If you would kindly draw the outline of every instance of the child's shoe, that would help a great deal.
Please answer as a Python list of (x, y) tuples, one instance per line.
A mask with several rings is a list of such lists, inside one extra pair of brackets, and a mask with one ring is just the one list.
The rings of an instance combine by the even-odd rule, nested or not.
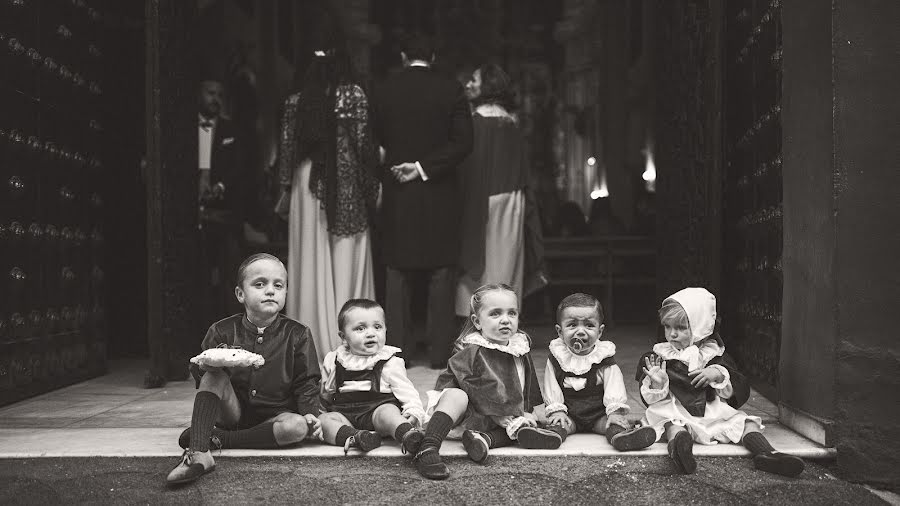
[(528, 449), (558, 449), (562, 443), (562, 438), (557, 432), (547, 429), (526, 426), (521, 428), (515, 433), (520, 447)]
[(469, 430), (465, 430), (462, 435), (462, 443), (469, 458), (476, 463), (482, 463), (487, 459), (489, 452), (489, 444), (485, 435), (480, 432)]
[(761, 453), (753, 457), (753, 460), (755, 468), (766, 472), (777, 474), (788, 477), (795, 477), (800, 475), (805, 467), (803, 460), (795, 456), (775, 451), (769, 451), (771, 452)]
[(363, 452), (367, 452), (379, 447), (381, 444), (381, 436), (377, 433), (373, 431), (359, 430), (352, 436), (348, 437), (344, 444), (344, 454), (347, 455), (351, 447), (355, 447), (359, 449)]
[(696, 470), (697, 464), (692, 452), (693, 444), (693, 439), (685, 429), (678, 432), (674, 438), (668, 442), (668, 450), (669, 456), (673, 459), (680, 471), (684, 474), (693, 474)]
[(656, 432), (652, 427), (646, 426), (642, 426), (622, 431), (614, 435), (610, 441), (613, 447), (617, 450), (623, 452), (643, 449), (648, 447), (655, 443), (657, 438)]
[[(190, 432), (191, 428), (189, 427), (180, 434), (178, 441), (179, 446), (185, 450), (189, 448), (191, 443)], [(223, 448), (223, 444), (219, 436), (214, 433), (218, 429), (214, 429), (214, 432), (210, 435), (209, 450), (220, 450)]]
[(403, 454), (409, 454), (413, 455), (417, 454), (424, 439), (424, 432), (420, 429), (412, 428), (403, 435), (401, 441), (401, 450)]
[(215, 462), (210, 451), (202, 452), (195, 452), (188, 449), (184, 451), (181, 462), (174, 468), (170, 472), (167, 476), (167, 484), (169, 486), (189, 483), (210, 472), (215, 470)]
[(417, 453), (414, 459), (418, 473), (423, 477), (434, 480), (441, 480), (449, 477), (449, 469), (441, 458), (437, 448), (429, 446)]

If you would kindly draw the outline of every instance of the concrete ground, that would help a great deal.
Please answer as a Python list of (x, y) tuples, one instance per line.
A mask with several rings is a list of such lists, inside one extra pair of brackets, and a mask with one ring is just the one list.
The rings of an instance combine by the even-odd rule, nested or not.
[[(647, 450), (625, 454), (614, 451), (602, 436), (578, 435), (569, 438), (558, 451), (506, 448), (493, 451), (487, 466), (469, 463), (459, 442), (447, 441), (442, 450), (454, 470), (450, 480), (436, 483), (423, 480), (392, 440), (365, 456), (352, 454), (345, 458), (340, 448), (314, 443), (281, 450), (226, 450), (214, 453), (219, 469), (193, 486), (167, 491), (163, 478), (182, 453), (176, 442), (181, 430), (189, 425), (194, 391), (193, 381), (175, 382), (154, 390), (142, 389), (145, 361), (113, 361), (108, 375), (0, 408), (0, 504), (75, 503), (293, 502), (333, 504), (399, 503), (474, 504), (537, 502), (581, 504), (613, 503), (660, 504), (723, 503), (877, 504), (880, 500), (864, 488), (835, 479), (827, 469), (835, 453), (777, 424), (777, 407), (754, 391), (744, 410), (762, 417), (774, 447), (807, 458), (808, 468), (799, 479), (787, 479), (755, 471), (745, 449), (738, 445), (694, 446), (701, 465), (696, 476), (680, 476), (666, 455), (665, 443), (657, 443)], [(625, 376), (635, 420), (644, 412), (633, 377), (636, 360), (654, 342), (652, 327), (623, 325), (604, 334), (618, 344), (617, 358)], [(542, 374), (552, 328), (529, 328), (535, 340), (535, 364)], [(439, 372), (415, 363), (408, 374), (424, 397)]]

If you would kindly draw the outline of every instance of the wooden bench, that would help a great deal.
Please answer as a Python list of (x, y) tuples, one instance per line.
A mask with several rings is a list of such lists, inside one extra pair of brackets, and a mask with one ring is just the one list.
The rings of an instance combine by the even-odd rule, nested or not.
[(588, 236), (584, 237), (544, 237), (544, 254), (550, 282), (544, 290), (544, 309), (552, 316), (555, 312), (555, 305), (552, 297), (555, 287), (592, 292), (597, 295), (602, 291), (606, 297), (600, 297), (604, 307), (605, 320), (609, 325), (615, 321), (614, 304), (617, 287), (641, 287), (651, 290), (656, 284), (655, 266), (656, 246), (655, 238), (651, 236)]

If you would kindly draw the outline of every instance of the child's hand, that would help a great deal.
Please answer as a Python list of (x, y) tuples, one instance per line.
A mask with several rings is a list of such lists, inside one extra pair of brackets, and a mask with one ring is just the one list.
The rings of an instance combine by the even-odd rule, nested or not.
[(527, 420), (527, 423), (523, 424), (523, 426), (527, 426), (536, 427), (538, 424), (536, 416), (532, 413), (530, 412), (526, 412), (523, 417)]
[(404, 415), (404, 417), (407, 421), (409, 423), (414, 427), (417, 428), (421, 426), (421, 422), (418, 418), (411, 414), (406, 414), (408, 415)]
[(307, 414), (303, 416), (306, 420), (308, 425), (308, 429), (307, 439), (315, 439), (321, 441), (323, 441), (322, 425), (319, 419), (315, 416), (311, 414)]
[(573, 432), (572, 421), (564, 412), (560, 411), (551, 414), (548, 418), (549, 425), (558, 425), (570, 432)]
[(692, 376), (691, 385), (698, 389), (706, 387), (713, 383), (721, 383), (725, 379), (723, 374), (716, 367), (706, 367), (702, 369), (687, 373)]
[(657, 355), (654, 354), (649, 357), (645, 357), (645, 365), (643, 369), (644, 374), (651, 379), (651, 386), (655, 389), (659, 389), (664, 385), (667, 378), (666, 367), (666, 363)]

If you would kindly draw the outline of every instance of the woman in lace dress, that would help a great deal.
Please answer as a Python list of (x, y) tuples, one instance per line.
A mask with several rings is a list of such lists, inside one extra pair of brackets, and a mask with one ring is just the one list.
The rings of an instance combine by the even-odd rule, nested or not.
[(527, 185), (529, 169), (527, 143), (515, 117), (510, 112), (513, 92), (510, 79), (498, 65), (488, 64), (476, 69), (466, 86), (466, 93), (473, 106), (473, 150), (458, 172), (463, 203), (462, 239), (460, 263), (461, 272), (456, 295), (456, 315), (464, 317), (469, 314), (470, 298), (476, 287), (490, 283), (506, 283), (523, 296), (542, 284), (542, 238), (539, 220)]
[(340, 343), (335, 315), (347, 299), (375, 297), (369, 228), (370, 216), (378, 191), (378, 183), (372, 173), (377, 157), (370, 133), (368, 100), (364, 91), (354, 78), (348, 55), (342, 47), (317, 50), (304, 79), (302, 89), (288, 98), (285, 105), (281, 129), (279, 179), (284, 188), (283, 201), (289, 198), (288, 293), (285, 309), (288, 316), (305, 324), (312, 330), (320, 365), (326, 354)]

